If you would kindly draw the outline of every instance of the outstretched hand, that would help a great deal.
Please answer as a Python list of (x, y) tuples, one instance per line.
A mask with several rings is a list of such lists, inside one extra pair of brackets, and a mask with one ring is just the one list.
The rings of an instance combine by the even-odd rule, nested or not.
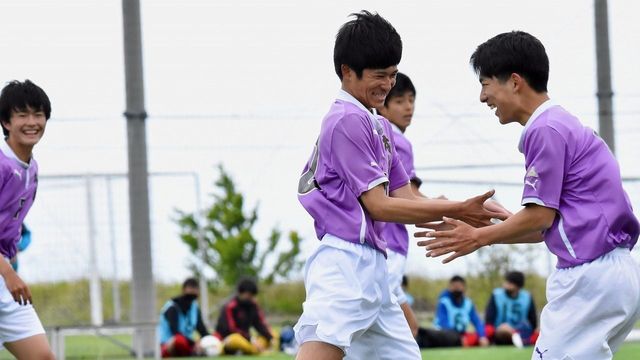
[[(418, 228), (422, 228), (429, 229), (435, 231), (440, 231), (451, 230), (455, 227), (443, 221), (439, 221), (437, 222), (433, 222), (418, 224), (414, 225)], [(423, 231), (421, 232), (416, 232), (413, 236), (420, 237), (426, 237), (422, 234), (426, 234), (430, 231)]]
[(429, 238), (426, 240), (419, 241), (417, 244), (426, 248), (426, 257), (437, 257), (449, 254), (452, 254), (442, 261), (447, 263), (457, 258), (473, 252), (483, 246), (480, 242), (476, 235), (476, 229), (463, 221), (444, 217), (443, 222), (438, 224), (434, 223), (422, 224), (418, 227), (427, 227), (433, 229), (428, 231), (416, 232), (413, 236)]
[(496, 201), (492, 199), (489, 199), (485, 201), (484, 206), (488, 211), (490, 211), (504, 214), (507, 218), (514, 214), (503, 206), (503, 205)]
[(509, 213), (504, 211), (504, 208), (500, 209), (497, 207), (493, 207), (494, 210), (500, 210), (498, 211), (493, 211), (485, 207), (485, 202), (491, 198), (494, 194), (496, 190), (491, 190), (483, 194), (468, 199), (463, 202), (463, 209), (459, 219), (466, 223), (476, 227), (480, 227), (492, 225), (491, 219), (505, 220), (509, 217)]

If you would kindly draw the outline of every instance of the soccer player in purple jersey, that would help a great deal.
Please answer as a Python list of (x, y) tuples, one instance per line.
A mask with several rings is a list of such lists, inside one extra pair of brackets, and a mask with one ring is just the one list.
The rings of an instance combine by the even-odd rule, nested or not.
[(43, 327), (32, 305), (31, 293), (28, 287), (13, 269), (8, 260), (17, 254), (17, 244), (21, 237), (22, 223), (35, 198), (37, 186), (37, 164), (32, 155), (32, 150), (42, 137), (51, 112), (50, 102), (45, 92), (29, 80), (23, 82), (13, 81), (5, 86), (0, 94), (0, 121), (5, 139), (0, 142), (0, 252), (6, 261), (0, 261), (0, 341), (17, 359), (53, 359)]
[(618, 163), (603, 140), (592, 130), (582, 125), (576, 117), (551, 101), (547, 93), (549, 62), (543, 44), (526, 32), (515, 31), (501, 34), (480, 45), (471, 57), (471, 64), (478, 74), (481, 85), (480, 100), (494, 110), (501, 124), (515, 122), (524, 126), (518, 149), (524, 154), (526, 170), (522, 200), (523, 209), (498, 225), (477, 229), (462, 221), (448, 218), (433, 231), (420, 232), (415, 235), (433, 238), (417, 243), (427, 248), (427, 256), (434, 257), (449, 254), (444, 263), (491, 244), (545, 241), (547, 248), (558, 257), (557, 268), (547, 281), (547, 304), (541, 313), (541, 328), (532, 359), (587, 359), (592, 360), (611, 359), (640, 316), (640, 268), (629, 255), (640, 234), (640, 226), (622, 185)]
[[(421, 223), (438, 220), (444, 215), (462, 217), (478, 226), (490, 224), (490, 218), (505, 218), (505, 214), (486, 210), (484, 204), (494, 191), (460, 202), (417, 198), (411, 189), (408, 177), (396, 153), (393, 132), (388, 121), (375, 115), (373, 109), (382, 106), (387, 95), (394, 85), (402, 50), (402, 41), (392, 25), (379, 15), (363, 11), (341, 27), (336, 38), (334, 50), (334, 65), (342, 87), (322, 123), (316, 146), (303, 171), (298, 188), (299, 200), (314, 219), (316, 232), (321, 244), (307, 260), (305, 268), (306, 298), (303, 313), (295, 327), (296, 339), (301, 346), (297, 358), (302, 360), (315, 359), (342, 359), (346, 352), (350, 359), (421, 359), (419, 349), (394, 295), (389, 290), (386, 256), (387, 243), (380, 235), (384, 222)], [(358, 342), (367, 351), (350, 357), (347, 349)]]
[[(378, 108), (378, 113), (390, 122), (394, 135), (396, 152), (410, 180), (410, 185), (416, 196), (423, 196), (419, 190), (422, 180), (416, 175), (414, 161), (412, 145), (404, 134), (407, 128), (411, 123), (415, 107), (416, 90), (410, 78), (405, 74), (398, 72), (396, 76), (396, 83), (385, 99), (384, 106)], [(387, 261), (391, 290), (395, 295), (408, 323), (414, 338), (418, 333), (419, 324), (402, 288), (402, 279), (405, 270), (408, 251), (409, 237), (405, 224), (391, 223), (386, 223), (380, 236), (387, 241)]]

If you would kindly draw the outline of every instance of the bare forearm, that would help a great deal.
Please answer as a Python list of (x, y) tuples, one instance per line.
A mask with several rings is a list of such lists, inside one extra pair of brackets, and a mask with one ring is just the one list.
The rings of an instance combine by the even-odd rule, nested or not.
[(6, 278), (6, 276), (12, 273), (14, 273), (14, 271), (12, 267), (8, 262), (0, 260), (0, 276), (3, 276), (1, 277)]
[(523, 236), (513, 238), (502, 242), (498, 242), (497, 244), (518, 244), (537, 243), (541, 242), (544, 240), (542, 234), (543, 233), (539, 231), (535, 231), (530, 233)]
[(506, 215), (486, 210), (483, 205), (486, 200), (493, 195), (493, 190), (461, 202), (438, 199), (426, 199), (415, 195), (408, 184), (391, 192), (390, 196), (386, 195), (382, 186), (376, 187), (362, 194), (360, 200), (373, 219), (377, 221), (391, 222), (409, 224), (416, 224), (442, 220), (443, 217), (457, 218), (466, 221), (471, 225), (480, 227), (492, 224), (489, 219), (494, 218), (505, 219)]
[(462, 203), (454, 201), (419, 198), (412, 200), (401, 198), (388, 197), (378, 209), (368, 209), (375, 220), (379, 221), (409, 224), (414, 224), (441, 220), (443, 216), (455, 217), (461, 213)]
[(532, 243), (543, 241), (541, 232), (548, 228), (551, 224), (555, 213), (553, 210), (544, 208), (531, 208), (527, 207), (500, 223), (489, 227), (476, 229), (478, 237), (483, 245), (502, 244)]

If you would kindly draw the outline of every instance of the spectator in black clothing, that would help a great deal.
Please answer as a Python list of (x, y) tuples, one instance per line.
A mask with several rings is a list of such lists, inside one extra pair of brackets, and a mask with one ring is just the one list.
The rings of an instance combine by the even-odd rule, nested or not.
[(160, 320), (158, 326), (158, 331), (160, 338), (162, 357), (175, 357), (196, 355), (200, 353), (198, 340), (194, 339), (193, 335), (196, 330), (202, 337), (210, 334), (203, 322), (201, 312), (198, 305), (197, 299), (199, 295), (199, 288), (197, 279), (189, 278), (183, 283), (181, 295), (173, 298), (164, 305), (161, 311)]
[(489, 338), (495, 343), (501, 345), (508, 345), (512, 344), (518, 347), (534, 344), (538, 336), (537, 325), (538, 327), (536, 307), (532, 296), (527, 290), (523, 289), (525, 281), (524, 273), (517, 271), (512, 271), (506, 274), (503, 286), (494, 290), (487, 306), (485, 314), (486, 332)]
[[(260, 353), (269, 348), (273, 335), (255, 298), (258, 293), (258, 288), (256, 282), (251, 279), (242, 279), (237, 286), (237, 292), (235, 296), (222, 307), (216, 328), (216, 336), (224, 342), (226, 354), (236, 354), (240, 353), (250, 355)], [(259, 335), (253, 340), (250, 331), (252, 327), (256, 330)]]

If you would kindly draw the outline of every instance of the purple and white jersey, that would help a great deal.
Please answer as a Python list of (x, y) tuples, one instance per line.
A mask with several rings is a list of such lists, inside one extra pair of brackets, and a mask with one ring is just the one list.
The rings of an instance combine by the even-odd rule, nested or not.
[(28, 164), (20, 160), (4, 140), (0, 140), (0, 253), (7, 258), (11, 258), (15, 256), (17, 252), (17, 243), (20, 239), (21, 235), (21, 226), (25, 217), (33, 203), (36, 194), (37, 184), (37, 162), (32, 158)]
[[(415, 183), (419, 186), (422, 182), (420, 178), (416, 176), (413, 154), (412, 145), (398, 127), (391, 123), (392, 128), (394, 132), (395, 147), (399, 158), (405, 170), (411, 181)], [(388, 248), (389, 249), (406, 257), (408, 252), (409, 235), (405, 225), (397, 223), (385, 223), (382, 233), (382, 237), (386, 240)]]
[(353, 243), (366, 244), (386, 255), (387, 243), (380, 235), (384, 223), (374, 221), (358, 200), (361, 194), (383, 183), (387, 193), (408, 184), (409, 180), (396, 153), (393, 134), (389, 122), (374, 115), (349, 93), (341, 90), (338, 97), (323, 120), (319, 137), (311, 157), (305, 166), (298, 186), (298, 200), (314, 219), (316, 233), (319, 239), (328, 234)]
[(525, 156), (526, 171), (522, 204), (536, 204), (557, 210), (557, 214), (552, 226), (543, 233), (548, 249), (558, 257), (557, 268), (571, 267), (592, 261), (618, 247), (631, 249), (636, 244), (640, 231), (640, 225), (634, 215), (629, 199), (622, 187), (619, 165), (606, 144), (593, 130), (582, 125), (577, 118), (561, 107), (547, 101), (538, 107), (526, 124), (520, 140), (519, 149)]

